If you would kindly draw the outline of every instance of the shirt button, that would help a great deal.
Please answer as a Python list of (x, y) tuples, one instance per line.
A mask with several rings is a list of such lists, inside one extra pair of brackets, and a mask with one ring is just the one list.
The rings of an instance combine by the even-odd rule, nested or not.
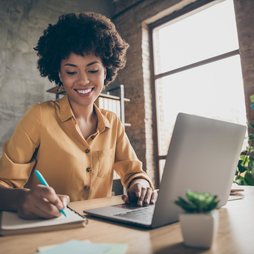
[(90, 151), (91, 150), (87, 148), (85, 151), (85, 153), (89, 153)]
[(89, 172), (87, 173), (91, 172), (91, 168), (89, 167), (87, 167), (86, 170), (86, 172)]
[(87, 185), (84, 186), (84, 191), (89, 191), (90, 187)]

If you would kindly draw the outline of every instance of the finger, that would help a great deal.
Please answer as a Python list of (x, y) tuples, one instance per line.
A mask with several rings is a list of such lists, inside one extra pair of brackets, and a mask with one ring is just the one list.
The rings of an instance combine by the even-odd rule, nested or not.
[(50, 203), (44, 198), (40, 196), (41, 190), (40, 188), (35, 188), (35, 189), (28, 193), (24, 202), (24, 203), (21, 208), (19, 213), (21, 217), (26, 218), (32, 218), (37, 217), (49, 218), (56, 217), (60, 215), (58, 208)]
[(142, 195), (142, 188), (140, 184), (136, 184), (135, 193), (136, 198), (140, 199)]
[(67, 205), (70, 203), (70, 197), (68, 195), (64, 195), (58, 194), (58, 196), (64, 207), (64, 208), (68, 206)]
[(129, 203), (129, 199), (127, 195), (123, 194), (125, 195), (122, 195), (122, 199), (127, 205)]
[(35, 207), (33, 211), (33, 213), (38, 215), (39, 217), (46, 218), (50, 218), (59, 217), (61, 214), (56, 206), (48, 202), (43, 200), (38, 200), (40, 201), (35, 204)]
[(140, 198), (141, 192), (141, 185), (139, 184), (133, 184), (127, 191), (128, 199), (128, 203), (133, 203), (137, 204), (138, 199)]
[[(34, 196), (34, 208), (33, 212), (37, 214), (42, 217), (47, 218), (57, 217), (61, 215), (60, 214), (59, 210), (63, 208), (59, 208), (59, 207), (63, 207), (63, 205), (53, 189), (53, 188), (42, 186), (44, 188), (38, 188), (40, 189), (34, 191), (35, 195)], [(59, 201), (60, 205), (56, 206), (56, 205)]]
[(19, 203), (18, 210), (18, 215), (23, 218), (28, 219), (39, 218), (37, 217), (50, 218), (55, 217), (60, 215), (57, 207), (53, 205), (50, 205), (50, 204), (47, 200), (42, 194), (44, 192), (45, 186), (40, 185), (42, 186), (37, 186), (33, 189), (26, 192), (24, 192), (24, 194), (21, 199)]
[(134, 184), (128, 189), (127, 193), (130, 200), (133, 201), (137, 202), (137, 201), (141, 196), (142, 188), (141, 184), (137, 183), (135, 184)]
[(150, 203), (151, 198), (153, 190), (151, 188), (147, 188), (146, 191), (145, 197), (144, 198), (143, 205), (149, 205)]
[(156, 190), (155, 189), (152, 193), (150, 202), (151, 204), (155, 204), (155, 203), (157, 199), (158, 194)]
[(147, 188), (143, 187), (141, 189), (141, 194), (139, 198), (138, 199), (137, 205), (140, 206), (144, 205), (143, 204), (144, 199), (146, 194)]
[(60, 210), (64, 208), (64, 206), (60, 199), (55, 192), (55, 190), (51, 187), (46, 186), (38, 185), (36, 189), (34, 189), (34, 192), (36, 196), (47, 201), (51, 204), (57, 207), (58, 210)]
[(45, 186), (41, 185), (39, 185), (31, 192), (33, 192), (35, 199), (36, 197), (35, 206), (35, 210), (33, 210), (33, 212), (41, 216), (46, 218), (50, 218), (60, 216), (60, 214), (59, 210), (63, 209), (64, 205), (60, 199), (57, 195), (52, 187)]

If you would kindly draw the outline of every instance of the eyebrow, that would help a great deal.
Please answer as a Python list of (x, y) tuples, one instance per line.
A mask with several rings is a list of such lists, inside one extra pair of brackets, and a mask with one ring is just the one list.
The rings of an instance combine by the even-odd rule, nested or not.
[[(69, 63), (67, 63), (63, 66), (66, 66), (77, 67), (77, 65)], [(85, 66), (90, 66), (96, 63), (100, 63), (98, 61), (94, 61), (89, 63)]]

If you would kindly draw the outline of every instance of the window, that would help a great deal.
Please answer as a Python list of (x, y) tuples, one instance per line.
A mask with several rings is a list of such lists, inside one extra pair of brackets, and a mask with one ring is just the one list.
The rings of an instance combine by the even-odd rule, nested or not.
[(177, 14), (173, 13), (166, 21), (159, 21), (151, 26), (153, 49), (155, 105), (156, 111), (157, 147), (157, 160), (161, 176), (163, 169), (168, 148), (176, 117), (179, 112), (190, 113), (237, 123), (246, 124), (246, 117), (242, 75), (236, 26), (233, 0), (227, 0), (223, 1), (206, 1), (207, 4), (201, 6), (200, 1), (192, 4)]

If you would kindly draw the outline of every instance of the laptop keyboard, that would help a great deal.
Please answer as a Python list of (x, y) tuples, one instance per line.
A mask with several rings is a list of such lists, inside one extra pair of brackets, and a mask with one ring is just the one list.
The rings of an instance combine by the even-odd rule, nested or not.
[(146, 206), (148, 207), (137, 208), (133, 210), (129, 211), (123, 213), (115, 214), (115, 216), (123, 217), (123, 218), (139, 220), (140, 221), (151, 222), (153, 214), (154, 208), (154, 206)]

